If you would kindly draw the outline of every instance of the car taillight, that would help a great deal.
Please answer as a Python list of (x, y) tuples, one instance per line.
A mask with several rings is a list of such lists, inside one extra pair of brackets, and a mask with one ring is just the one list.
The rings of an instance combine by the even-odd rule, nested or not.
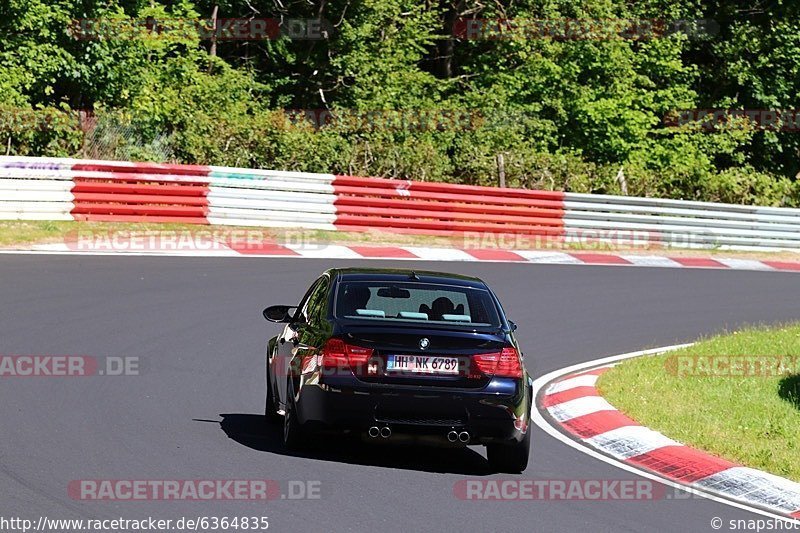
[(373, 349), (369, 348), (365, 348), (348, 344), (341, 339), (332, 338), (327, 341), (323, 347), (321, 357), (321, 365), (323, 369), (328, 368), (348, 368), (362, 366), (367, 363), (373, 353)]
[(473, 368), (470, 372), (470, 377), (476, 378), (484, 376), (493, 377), (498, 377), (521, 378), (523, 374), (521, 361), (517, 352), (513, 347), (506, 347), (500, 352), (472, 355), (472, 360)]

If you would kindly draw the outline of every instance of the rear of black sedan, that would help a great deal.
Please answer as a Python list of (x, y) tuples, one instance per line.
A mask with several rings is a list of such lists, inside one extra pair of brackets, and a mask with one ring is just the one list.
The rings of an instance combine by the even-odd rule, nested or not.
[(287, 324), (282, 332), (268, 343), (266, 416), (283, 422), (286, 446), (300, 445), (314, 431), (357, 432), (373, 442), (419, 441), (446, 446), (486, 445), (489, 461), (497, 471), (520, 472), (527, 466), (530, 443), (529, 419), (532, 402), (530, 384), (514, 334), (515, 325), (506, 319), (496, 296), (480, 279), (450, 274), (391, 269), (331, 269), (316, 280), (297, 307), (273, 306), (263, 311), (266, 319)]

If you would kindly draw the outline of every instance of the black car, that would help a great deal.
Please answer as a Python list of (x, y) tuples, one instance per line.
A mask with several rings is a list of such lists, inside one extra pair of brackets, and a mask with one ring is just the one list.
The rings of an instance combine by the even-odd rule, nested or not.
[(317, 432), (357, 433), (371, 442), (419, 441), (446, 446), (486, 445), (490, 466), (501, 472), (522, 472), (527, 466), (530, 444), (531, 381), (522, 363), (522, 355), (513, 333), (517, 326), (506, 318), (495, 294), (478, 278), (450, 274), (396, 269), (347, 268), (327, 270), (312, 284), (298, 306), (275, 305), (264, 310), (265, 319), (286, 324), (282, 332), (268, 341), (266, 371), (267, 385), (265, 413), (268, 420), (284, 422), (284, 443), (290, 448), (301, 445), (309, 434)]

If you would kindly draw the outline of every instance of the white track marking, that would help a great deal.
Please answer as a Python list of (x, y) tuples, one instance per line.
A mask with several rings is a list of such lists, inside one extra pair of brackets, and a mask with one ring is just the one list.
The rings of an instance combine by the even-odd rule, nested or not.
[(407, 251), (418, 257), (419, 259), (431, 261), (478, 261), (478, 259), (462, 250), (456, 249), (421, 247), (402, 247)]
[(333, 245), (311, 246), (303, 244), (298, 244), (289, 243), (284, 246), (307, 258), (325, 258), (348, 259), (357, 259), (362, 256), (350, 248), (340, 245)]
[(714, 260), (727, 266), (732, 269), (743, 270), (764, 270), (769, 271), (774, 269), (768, 265), (760, 261), (744, 259), (727, 258), (714, 258)]
[(800, 484), (791, 481), (771, 474), (747, 467), (733, 467), (697, 481), (696, 485), (706, 488), (722, 491), (741, 501), (757, 504), (774, 506), (783, 509), (788, 513), (796, 512), (800, 507)]
[(566, 253), (560, 252), (538, 251), (534, 250), (530, 251), (524, 250), (516, 250), (513, 252), (525, 258), (530, 262), (549, 264), (584, 264), (584, 262), (577, 258)]
[(548, 395), (557, 393), (582, 386), (595, 386), (599, 376), (595, 375), (581, 375), (583, 376), (578, 376), (554, 383), (547, 389), (546, 394)]
[[(659, 433), (643, 426), (625, 426), (585, 439), (587, 443), (620, 459), (627, 459), (641, 455), (666, 446), (675, 446), (681, 444)], [(616, 410), (612, 405), (610, 410)]]
[(681, 264), (667, 257), (661, 256), (633, 255), (621, 255), (620, 257), (637, 266), (662, 267), (668, 267), (679, 268), (683, 266)]
[(548, 411), (551, 416), (560, 422), (564, 422), (578, 417), (602, 411), (617, 410), (604, 399), (598, 396), (585, 396), (548, 407)]

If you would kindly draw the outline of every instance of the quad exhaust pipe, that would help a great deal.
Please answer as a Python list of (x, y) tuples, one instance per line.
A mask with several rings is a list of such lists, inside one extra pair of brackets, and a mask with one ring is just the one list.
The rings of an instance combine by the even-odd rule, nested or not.
[[(465, 444), (470, 442), (472, 436), (466, 431), (458, 432), (454, 430), (450, 430), (446, 435), (448, 442), (453, 443), (460, 442)], [(389, 439), (392, 435), (392, 429), (388, 426), (379, 427), (377, 426), (371, 426), (368, 430), (368, 434), (370, 438), (376, 438), (380, 437), (384, 439)]]
[(392, 432), (390, 427), (386, 426), (380, 428), (376, 426), (369, 427), (368, 433), (369, 437), (374, 438), (381, 437), (387, 439), (391, 436)]

